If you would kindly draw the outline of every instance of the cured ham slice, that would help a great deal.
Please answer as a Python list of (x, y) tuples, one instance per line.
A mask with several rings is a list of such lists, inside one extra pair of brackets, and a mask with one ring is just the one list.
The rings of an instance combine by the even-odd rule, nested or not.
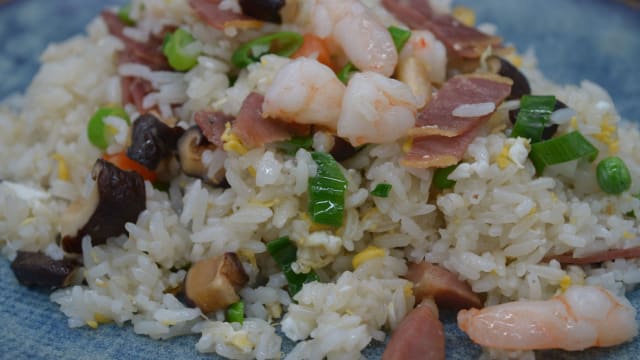
[(443, 42), (449, 51), (461, 58), (468, 59), (475, 59), (479, 58), (488, 46), (497, 46), (501, 44), (502, 40), (501, 38), (483, 33), (476, 29), (463, 24), (450, 15), (446, 14), (436, 14), (430, 7), (428, 0), (383, 0), (384, 7), (394, 15), (399, 20), (403, 22), (413, 29), (426, 29), (432, 32), (439, 40)]
[(262, 22), (243, 14), (234, 12), (230, 10), (222, 10), (218, 7), (221, 0), (189, 0), (189, 4), (200, 19), (211, 27), (222, 30), (228, 27), (235, 27), (244, 29), (251, 28), (258, 28), (262, 26)]
[(150, 81), (137, 77), (121, 77), (121, 86), (122, 100), (123, 104), (134, 104), (140, 113), (145, 113), (147, 109), (144, 108), (143, 103), (144, 97), (148, 94), (153, 91), (153, 87)]
[(232, 116), (227, 115), (221, 112), (207, 111), (203, 110), (195, 113), (194, 118), (195, 122), (201, 130), (203, 134), (207, 139), (210, 142), (221, 148), (223, 146), (223, 142), (221, 138), (225, 130), (226, 123), (231, 122), (234, 120)]
[[(487, 104), (493, 104), (493, 110), (510, 94), (512, 79), (491, 74), (471, 74), (457, 76), (447, 81), (434, 97), (430, 105), (422, 109), (417, 118), (415, 128), (409, 130), (409, 135), (414, 136), (439, 135), (447, 137), (454, 137), (466, 132), (487, 120), (494, 111), (483, 111)], [(480, 113), (472, 111), (474, 107), (480, 109)]]
[(429, 168), (434, 167), (441, 168), (457, 164), (462, 158), (467, 148), (479, 133), (482, 126), (478, 126), (456, 137), (449, 137), (436, 135), (414, 138), (410, 149), (400, 162), (404, 166), (418, 168)]
[(640, 258), (640, 247), (633, 247), (635, 248), (621, 249), (614, 249), (605, 251), (582, 257), (575, 257), (572, 255), (560, 255), (551, 257), (547, 260), (555, 259), (562, 264), (569, 264), (580, 265), (595, 264), (622, 258), (626, 259), (633, 258)]

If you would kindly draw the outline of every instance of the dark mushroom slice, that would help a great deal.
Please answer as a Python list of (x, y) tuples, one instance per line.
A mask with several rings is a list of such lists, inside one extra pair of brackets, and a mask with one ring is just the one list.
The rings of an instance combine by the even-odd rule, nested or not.
[(357, 148), (352, 145), (347, 141), (341, 137), (335, 136), (334, 139), (334, 144), (330, 152), (336, 161), (340, 162), (350, 158), (354, 156), (358, 152), (359, 148)]
[(52, 288), (59, 288), (69, 286), (78, 265), (76, 261), (72, 259), (55, 260), (40, 252), (18, 251), (17, 256), (11, 264), (11, 268), (17, 280), (24, 286), (38, 286)]
[(487, 65), (490, 72), (509, 78), (513, 81), (510, 95), (505, 100), (514, 100), (519, 99), (524, 95), (531, 94), (531, 89), (527, 79), (518, 69), (518, 68), (506, 60), (498, 56), (492, 55), (487, 58)]
[(193, 126), (186, 131), (179, 139), (177, 145), (177, 157), (181, 168), (184, 173), (189, 176), (200, 178), (212, 186), (226, 186), (225, 170), (222, 168), (214, 174), (208, 175), (208, 168), (202, 163), (202, 156), (205, 150), (215, 151), (218, 147), (207, 140), (202, 131), (198, 126)]
[(228, 252), (228, 253), (196, 262), (189, 270), (186, 276), (184, 288), (186, 299), (191, 303), (201, 309), (204, 314), (223, 309), (240, 300), (237, 292), (247, 283), (249, 279), (240, 261), (235, 253)]
[(160, 162), (173, 154), (176, 149), (177, 141), (183, 133), (184, 129), (177, 127), (171, 127), (162, 122), (154, 115), (147, 113), (139, 117), (134, 121), (132, 129), (132, 142), (127, 151), (127, 157), (138, 162), (151, 170), (156, 170)]
[(253, 18), (264, 21), (279, 24), (283, 21), (279, 12), (285, 6), (285, 0), (239, 0), (239, 3), (242, 9), (242, 13)]
[[(542, 134), (542, 140), (547, 140), (553, 137), (557, 131), (558, 128), (558, 124), (551, 124), (545, 127)], [(512, 124), (515, 124), (520, 109), (516, 109), (509, 111), (509, 118)], [(567, 108), (567, 105), (560, 101), (556, 99), (556, 102), (553, 110), (554, 112), (563, 108)]]
[(417, 303), (427, 298), (433, 298), (439, 307), (449, 308), (457, 310), (469, 308), (482, 308), (483, 302), (479, 295), (473, 292), (468, 284), (460, 279), (454, 274), (440, 266), (424, 262), (418, 263), (410, 263), (405, 278), (415, 284), (413, 290)]
[(82, 253), (82, 237), (89, 235), (94, 246), (105, 243), (107, 239), (125, 233), (125, 223), (130, 222), (135, 222), (140, 214), (146, 207), (146, 198), (144, 180), (139, 174), (133, 171), (125, 171), (99, 158), (92, 169), (92, 177), (96, 183), (89, 198), (82, 198), (69, 205), (61, 219), (62, 235), (62, 247), (66, 252), (75, 253)]

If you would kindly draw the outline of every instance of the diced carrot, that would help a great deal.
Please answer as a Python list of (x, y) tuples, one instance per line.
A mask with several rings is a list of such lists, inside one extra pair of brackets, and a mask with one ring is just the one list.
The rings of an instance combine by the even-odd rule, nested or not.
[(153, 171), (147, 168), (143, 165), (134, 160), (130, 159), (125, 152), (121, 152), (112, 155), (104, 154), (103, 159), (113, 164), (122, 170), (133, 171), (137, 172), (139, 174), (146, 180), (154, 183), (157, 178), (157, 174)]
[(316, 58), (319, 62), (333, 69), (333, 65), (329, 50), (327, 45), (325, 41), (321, 38), (315, 35), (311, 34), (305, 34), (303, 37), (303, 43), (301, 47), (291, 56), (291, 58), (306, 57), (312, 57)]

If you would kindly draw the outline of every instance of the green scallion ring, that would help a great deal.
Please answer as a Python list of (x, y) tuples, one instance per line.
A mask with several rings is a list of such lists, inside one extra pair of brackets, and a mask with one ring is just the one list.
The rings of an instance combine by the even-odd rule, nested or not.
[(109, 146), (107, 127), (104, 121), (105, 118), (109, 116), (115, 116), (124, 119), (129, 126), (131, 124), (128, 115), (122, 107), (104, 107), (99, 109), (98, 109), (90, 119), (87, 128), (87, 135), (90, 142), (99, 149), (104, 150)]
[(198, 62), (197, 58), (200, 54), (200, 51), (188, 51), (186, 46), (193, 44), (196, 40), (190, 33), (183, 29), (179, 28), (172, 34), (166, 36), (163, 48), (163, 52), (172, 68), (178, 71), (187, 71), (193, 68)]

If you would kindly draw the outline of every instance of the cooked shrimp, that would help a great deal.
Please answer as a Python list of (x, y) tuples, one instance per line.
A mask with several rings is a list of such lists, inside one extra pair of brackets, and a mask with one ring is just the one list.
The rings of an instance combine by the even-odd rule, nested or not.
[(263, 107), (263, 115), (279, 119), (283, 121), (304, 124), (312, 124), (323, 125), (335, 131), (346, 86), (339, 80), (331, 69), (315, 60), (307, 58), (299, 58), (284, 66), (276, 75), (272, 83), (266, 92)]
[(373, 72), (356, 73), (350, 80), (344, 95), (342, 109), (338, 123), (337, 134), (341, 137), (348, 139), (352, 145), (357, 146), (367, 143), (381, 143), (392, 142), (406, 135), (407, 131), (415, 125), (415, 118), (417, 110), (417, 101), (408, 86), (401, 82), (383, 76)]
[(636, 311), (626, 299), (617, 297), (603, 288), (592, 286), (575, 286), (569, 288), (565, 293), (545, 301), (517, 301), (479, 309), (461, 310), (458, 314), (458, 326), (469, 335), (473, 341), (483, 346), (511, 350), (562, 349), (567, 350), (581, 350), (591, 347), (604, 347), (616, 345), (632, 339), (638, 333), (638, 325), (635, 319)]
[(446, 72), (447, 58), (446, 47), (430, 32), (426, 30), (413, 30), (411, 36), (406, 44), (403, 48), (400, 54), (400, 58), (414, 57), (420, 60), (427, 70), (429, 78), (432, 82), (441, 83), (445, 81), (446, 77)]
[(398, 56), (394, 43), (387, 29), (379, 23), (374, 14), (358, 0), (315, 0), (312, 12), (311, 26), (314, 33), (322, 38), (330, 38), (335, 41), (344, 52), (350, 61), (360, 70), (377, 72), (386, 76), (391, 76), (397, 64)]

